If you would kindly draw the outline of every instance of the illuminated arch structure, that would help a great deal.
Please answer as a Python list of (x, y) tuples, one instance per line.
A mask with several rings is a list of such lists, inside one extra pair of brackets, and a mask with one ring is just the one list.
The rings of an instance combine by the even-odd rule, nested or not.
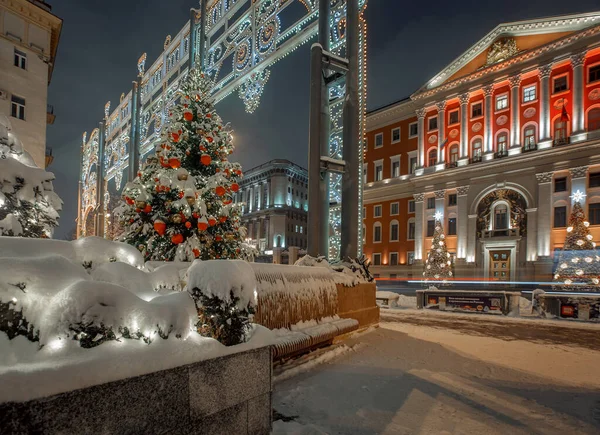
[[(200, 9), (192, 9), (189, 20), (177, 35), (166, 37), (163, 52), (148, 69), (144, 53), (137, 62), (138, 75), (130, 91), (121, 95), (119, 104), (111, 110), (111, 102), (106, 103), (103, 120), (89, 138), (85, 134), (83, 139), (78, 212), (78, 237), (89, 235), (91, 226), (86, 224), (92, 215), (95, 220), (94, 235), (104, 236), (108, 227), (109, 204), (108, 183), (113, 180), (115, 189), (121, 190), (124, 176), (128, 181), (134, 178), (140, 165), (140, 159), (153, 151), (167, 118), (168, 109), (174, 102), (181, 79), (185, 77), (191, 65), (201, 64), (204, 71), (215, 81), (214, 96), (217, 103), (236, 91), (250, 114), (258, 107), (263, 90), (269, 79), (271, 66), (317, 36), (320, 29), (327, 29), (329, 52), (343, 59), (346, 53), (347, 0), (331, 0), (329, 6), (320, 5), (318, 0), (200, 0)], [(346, 89), (344, 74), (327, 86), (329, 106), (329, 156), (334, 160), (342, 160), (344, 119), (343, 106)], [(357, 105), (359, 109), (358, 143), (361, 166), (366, 108), (366, 24), (362, 15), (368, 0), (348, 0), (358, 15), (356, 30), (359, 46), (356, 69), (358, 70), (360, 95)], [(329, 178), (329, 219), (333, 227), (329, 237), (329, 256), (334, 257), (340, 256), (342, 175), (333, 172)], [(362, 168), (352, 168), (356, 173), (359, 204), (352, 204), (359, 213), (355, 222), (363, 222), (360, 214), (362, 198)], [(357, 242), (359, 255), (362, 250), (360, 227)], [(320, 43), (325, 40), (321, 34)]]

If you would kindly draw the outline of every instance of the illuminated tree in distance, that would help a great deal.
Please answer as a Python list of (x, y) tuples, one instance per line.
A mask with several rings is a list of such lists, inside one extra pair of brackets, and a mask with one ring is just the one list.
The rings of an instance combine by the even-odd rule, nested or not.
[(585, 220), (584, 212), (580, 202), (586, 197), (582, 192), (578, 191), (571, 196), (574, 202), (570, 216), (563, 250), (560, 254), (554, 276), (554, 290), (571, 291), (597, 291), (599, 287), (600, 265), (600, 256), (596, 253), (595, 244), (589, 230), (589, 222)]
[(423, 274), (425, 281), (445, 281), (453, 276), (451, 257), (447, 250), (446, 238), (441, 223), (442, 215), (438, 211), (435, 216), (435, 228), (431, 248), (428, 253)]

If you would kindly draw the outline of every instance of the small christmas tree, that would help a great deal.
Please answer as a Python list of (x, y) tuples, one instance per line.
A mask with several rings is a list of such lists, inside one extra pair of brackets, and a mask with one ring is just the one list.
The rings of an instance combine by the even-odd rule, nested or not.
[(59, 213), (62, 208), (62, 202), (53, 189), (54, 174), (37, 167), (30, 155), (24, 150), (21, 141), (12, 133), (10, 123), (4, 115), (0, 114), (0, 236), (17, 236), (35, 238), (47, 238), (52, 237), (54, 228), (58, 225)]
[(574, 202), (570, 216), (563, 250), (560, 254), (554, 276), (554, 289), (564, 291), (597, 291), (599, 286), (600, 266), (600, 256), (596, 253), (593, 238), (589, 231), (589, 223), (585, 219), (584, 212), (580, 202), (584, 195), (579, 191), (573, 195)]
[(447, 250), (447, 247), (441, 221), (441, 216), (436, 213), (435, 220), (435, 229), (431, 248), (427, 256), (425, 263), (423, 275), (425, 281), (445, 281), (453, 276), (451, 257)]
[(240, 208), (232, 202), (232, 195), (239, 190), (238, 181), (242, 175), (241, 166), (236, 163), (230, 163), (227, 158), (234, 150), (231, 131), (224, 125), (214, 109), (214, 103), (210, 96), (212, 82), (197, 70), (191, 70), (178, 93), (178, 101), (169, 111), (170, 121), (164, 130), (155, 155), (149, 157), (135, 180), (128, 183), (122, 194), (123, 202), (117, 211), (125, 231), (118, 239), (137, 247), (147, 260), (180, 261), (239, 258), (245, 256), (243, 240), (246, 233), (240, 222)]

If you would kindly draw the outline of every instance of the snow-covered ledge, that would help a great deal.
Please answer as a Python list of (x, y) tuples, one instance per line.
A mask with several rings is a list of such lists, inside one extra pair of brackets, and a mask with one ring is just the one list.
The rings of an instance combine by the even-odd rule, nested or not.
[[(53, 434), (110, 433), (149, 434), (168, 433), (199, 433), (214, 434), (271, 433), (271, 396), (272, 380), (271, 347), (263, 347), (217, 358), (86, 388), (26, 402), (9, 402), (0, 404), (0, 425), (3, 433), (37, 433)], [(52, 373), (47, 373), (46, 382), (55, 382)], [(8, 386), (2, 382), (2, 389)]]

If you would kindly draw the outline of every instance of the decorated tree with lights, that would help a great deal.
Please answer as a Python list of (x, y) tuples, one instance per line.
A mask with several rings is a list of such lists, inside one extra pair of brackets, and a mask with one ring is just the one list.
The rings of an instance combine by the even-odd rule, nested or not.
[(431, 248), (427, 256), (425, 263), (423, 275), (425, 281), (445, 281), (453, 276), (451, 257), (447, 249), (446, 239), (441, 222), (441, 215), (436, 212), (435, 221), (435, 228)]
[(35, 238), (47, 238), (52, 237), (54, 228), (58, 225), (59, 213), (62, 208), (62, 201), (54, 191), (52, 182), (55, 178), (53, 174), (36, 166), (31, 156), (25, 151), (21, 142), (16, 135), (12, 132), (10, 123), (4, 115), (0, 114), (0, 236), (17, 236)]
[(149, 157), (135, 179), (126, 185), (122, 194), (123, 202), (117, 211), (125, 231), (118, 239), (137, 247), (147, 260), (182, 261), (242, 258), (245, 254), (245, 228), (240, 225), (240, 208), (232, 202), (232, 195), (239, 190), (238, 181), (242, 175), (241, 165), (227, 161), (234, 149), (231, 132), (215, 111), (214, 102), (210, 96), (212, 82), (199, 71), (192, 70), (178, 92), (178, 101), (169, 111), (170, 120), (163, 133), (155, 155)]
[(578, 191), (573, 196), (574, 202), (569, 220), (564, 248), (560, 254), (554, 276), (554, 290), (571, 291), (597, 291), (600, 277), (600, 259), (595, 250), (595, 244), (589, 230), (589, 223), (585, 219), (584, 211), (580, 203), (584, 195)]

